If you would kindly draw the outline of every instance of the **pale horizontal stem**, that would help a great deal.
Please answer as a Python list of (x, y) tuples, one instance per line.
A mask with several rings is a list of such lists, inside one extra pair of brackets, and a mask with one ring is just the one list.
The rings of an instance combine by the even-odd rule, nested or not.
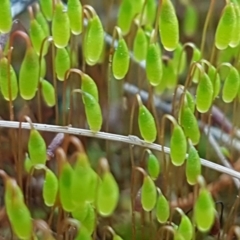
[[(148, 143), (136, 136), (132, 135), (126, 136), (108, 133), (103, 132), (99, 132), (95, 133), (90, 130), (65, 126), (60, 126), (43, 124), (33, 123), (36, 130), (43, 131), (61, 133), (71, 134), (75, 135), (79, 135), (89, 137), (103, 139), (107, 140), (120, 142), (142, 147), (147, 148), (158, 151), (163, 151), (163, 146), (156, 144), (152, 143)], [(201, 158), (201, 164), (206, 167), (210, 168), (219, 172), (225, 173), (240, 180), (240, 173), (234, 170), (225, 167), (220, 165)], [(0, 127), (9, 128), (19, 128), (21, 122), (12, 121), (8, 121), (0, 120)], [(31, 129), (30, 123), (22, 123), (22, 129)], [(168, 147), (164, 147), (165, 154), (170, 154), (170, 150)]]

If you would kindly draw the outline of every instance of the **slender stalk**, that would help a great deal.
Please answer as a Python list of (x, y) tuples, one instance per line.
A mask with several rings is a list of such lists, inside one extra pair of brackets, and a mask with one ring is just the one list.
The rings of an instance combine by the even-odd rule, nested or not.
[(203, 54), (204, 48), (205, 47), (206, 35), (208, 25), (213, 11), (215, 3), (216, 0), (211, 0), (210, 7), (209, 6), (208, 12), (204, 25), (202, 36), (201, 42), (201, 46), (200, 49), (202, 54)]

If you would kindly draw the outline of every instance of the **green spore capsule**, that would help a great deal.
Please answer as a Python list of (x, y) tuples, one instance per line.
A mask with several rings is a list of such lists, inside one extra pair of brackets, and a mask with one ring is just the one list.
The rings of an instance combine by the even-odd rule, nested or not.
[(13, 178), (6, 181), (5, 190), (5, 205), (7, 214), (13, 231), (19, 239), (30, 239), (32, 232), (33, 229), (31, 215), (29, 210), (25, 204), (23, 199), (23, 195), (21, 191), (21, 190)]
[(175, 231), (174, 234), (174, 240), (185, 240), (185, 239), (181, 233), (177, 231)]
[(43, 78), (45, 77), (47, 69), (45, 57), (44, 56), (41, 60), (41, 68), (40, 77)]
[(175, 50), (173, 54), (173, 61), (172, 59), (175, 70), (176, 69), (177, 69), (179, 74), (181, 74), (185, 71), (186, 67), (186, 63), (187, 59), (185, 49), (184, 51), (183, 47), (181, 43), (179, 43)]
[(117, 183), (113, 176), (110, 172), (105, 172), (102, 177), (102, 181), (99, 185), (98, 191), (97, 200), (96, 204), (98, 212), (103, 216), (109, 216), (112, 214), (116, 207), (119, 199), (119, 188)]
[(143, 184), (141, 190), (141, 203), (144, 210), (148, 212), (152, 210), (153, 210), (154, 207), (156, 203), (157, 195), (156, 187), (153, 181), (150, 177), (151, 176), (145, 176), (143, 182)]
[(197, 120), (193, 112), (188, 106), (184, 106), (181, 111), (180, 123), (184, 131), (186, 137), (189, 137), (194, 145), (198, 144), (200, 139), (200, 133)]
[(213, 225), (215, 218), (215, 207), (214, 202), (211, 195), (207, 189), (201, 187), (199, 195), (195, 203), (194, 208), (194, 217), (196, 225), (199, 230), (203, 232), (209, 231)]
[(71, 212), (73, 217), (78, 220), (78, 221), (83, 222), (86, 217), (88, 213), (89, 202), (88, 204), (86, 200), (85, 202), (77, 205), (76, 208), (73, 208), (75, 209)]
[(167, 200), (164, 195), (160, 194), (157, 200), (156, 207), (156, 215), (158, 222), (162, 223), (166, 223), (166, 222), (168, 219), (170, 215), (170, 209), (169, 204)]
[(146, 61), (146, 72), (147, 78), (152, 86), (156, 86), (159, 85), (162, 79), (163, 72), (162, 67), (161, 51), (158, 43), (150, 43), (148, 47)]
[(55, 61), (55, 69), (57, 76), (57, 78), (61, 81), (63, 81), (64, 80), (66, 71), (70, 69), (70, 58), (69, 53), (66, 48), (57, 48), (56, 52)]
[(83, 24), (82, 20), (83, 18), (82, 5), (80, 1), (78, 0), (68, 0), (67, 7), (68, 5), (68, 14), (70, 22), (70, 26), (71, 30), (74, 35), (79, 35), (82, 31)]
[(171, 138), (170, 145), (170, 154), (172, 162), (175, 166), (180, 166), (183, 164), (186, 157), (187, 147), (187, 143), (186, 138), (184, 134), (183, 130), (180, 126), (176, 124), (174, 126)]
[(161, 38), (162, 43), (164, 47), (167, 51), (173, 51), (177, 46), (179, 42), (179, 26), (178, 21), (174, 7), (171, 1), (172, 0), (163, 0), (161, 3), (160, 11), (159, 24), (159, 30)]
[(73, 202), (72, 194), (73, 178), (73, 170), (70, 164), (66, 161), (63, 164), (59, 178), (59, 193), (60, 201), (64, 210), (68, 212), (72, 212), (74, 210), (75, 206)]
[(187, 36), (193, 36), (197, 28), (198, 22), (198, 12), (196, 8), (191, 4), (186, 4), (186, 8), (184, 20), (183, 25), (184, 31)]
[(212, 83), (213, 87), (213, 99), (215, 99), (219, 94), (221, 86), (221, 82), (219, 73), (217, 72), (215, 67), (212, 65), (210, 65), (208, 69), (208, 75)]
[(196, 98), (196, 106), (197, 110), (201, 113), (204, 113), (208, 111), (211, 106), (213, 98), (213, 86), (211, 81), (209, 77), (205, 72), (201, 77), (197, 87)]
[(104, 32), (103, 27), (101, 21), (98, 16), (98, 15), (94, 14), (93, 18), (89, 19), (84, 39), (84, 55), (86, 63), (91, 66), (94, 65), (100, 60), (102, 52), (104, 45)]
[(186, 172), (187, 182), (191, 185), (193, 185), (197, 183), (198, 176), (201, 175), (201, 164), (199, 156), (197, 151), (194, 146), (190, 145), (189, 148), (188, 156), (186, 162)]
[(158, 178), (160, 171), (160, 165), (159, 161), (156, 156), (152, 153), (150, 153), (147, 160), (147, 168), (149, 176), (154, 180)]
[(24, 168), (27, 173), (30, 173), (30, 171), (33, 165), (30, 158), (29, 157), (27, 153), (24, 161)]
[(82, 77), (82, 81), (81, 88), (83, 91), (88, 93), (94, 97), (97, 102), (98, 102), (99, 99), (98, 94), (98, 90), (97, 86), (95, 82), (89, 75), (85, 74), (83, 74)]
[(93, 202), (95, 199), (96, 190), (98, 182), (98, 178), (96, 173), (94, 171), (90, 166), (88, 158), (86, 154), (81, 154), (80, 152), (77, 156), (77, 162), (74, 166), (73, 182), (72, 193), (72, 197), (74, 204), (78, 206), (79, 204), (82, 205), (87, 201), (88, 202)]
[(224, 102), (229, 103), (233, 101), (233, 99), (237, 96), (239, 85), (240, 87), (240, 79), (238, 71), (235, 67), (231, 67), (229, 73), (224, 82), (222, 93), (222, 97)]
[(117, 25), (121, 28), (123, 35), (126, 35), (129, 31), (131, 27), (132, 22), (134, 15), (134, 4), (130, 1), (132, 0), (123, 0), (121, 3), (119, 10), (117, 22)]
[(1, 0), (0, 17), (0, 32), (2, 33), (6, 33), (10, 32), (12, 26), (12, 22), (11, 7), (11, 2), (8, 0)]
[(63, 48), (67, 46), (70, 38), (70, 24), (67, 12), (64, 10), (63, 5), (61, 2), (58, 2), (55, 6), (54, 17), (53, 15), (52, 26), (52, 34), (55, 46), (58, 48)]
[(224, 7), (224, 8), (219, 21), (218, 24), (215, 35), (215, 46), (220, 50), (226, 49), (231, 42), (233, 34), (235, 34), (234, 30), (234, 26), (236, 23), (236, 15), (235, 11), (234, 6), (231, 2)]
[(133, 48), (133, 53), (134, 57), (138, 62), (142, 61), (146, 59), (148, 43), (147, 37), (143, 28), (139, 27), (137, 31), (134, 39)]
[(92, 131), (96, 132), (100, 130), (102, 125), (102, 116), (101, 109), (99, 104), (93, 96), (88, 93), (84, 92), (82, 92), (83, 96), (83, 101), (84, 103), (87, 120), (89, 126)]
[(8, 101), (10, 100), (10, 95), (8, 94), (11, 94), (11, 100), (15, 100), (17, 96), (18, 92), (18, 87), (16, 74), (12, 66), (10, 64), (10, 79), (11, 89), (9, 89), (8, 80), (8, 67), (9, 63), (7, 58), (5, 57), (4, 57), (0, 59), (0, 86), (3, 97)]
[(43, 186), (43, 196), (44, 202), (48, 207), (53, 206), (56, 200), (56, 198), (58, 190), (58, 180), (55, 174), (49, 169), (47, 169), (46, 172), (45, 178)]
[(184, 240), (191, 240), (193, 236), (193, 227), (191, 222), (189, 218), (185, 215), (184, 215), (181, 217), (181, 221), (177, 230), (177, 232), (181, 234)]
[(234, 9), (236, 14), (236, 18), (235, 29), (233, 31), (232, 39), (229, 45), (229, 46), (233, 48), (238, 46), (240, 42), (240, 32), (237, 30), (240, 29), (240, 8), (239, 4), (235, 4), (234, 7)]
[(193, 113), (195, 109), (195, 100), (192, 94), (188, 91), (186, 91), (186, 95), (187, 105), (190, 109)]
[(240, 34), (238, 30), (240, 26), (240, 11), (239, 4), (233, 4), (233, 6), (235, 13), (234, 20), (235, 20), (233, 24), (232, 37), (230, 42), (229, 45), (232, 48), (234, 48), (238, 46), (240, 41)]
[(48, 21), (51, 21), (53, 17), (53, 5), (52, 0), (40, 0), (40, 6), (43, 13), (45, 17)]
[(157, 132), (155, 121), (152, 115), (148, 109), (142, 104), (139, 106), (138, 119), (138, 124), (141, 135), (144, 140), (148, 142), (153, 142), (156, 140)]
[(174, 89), (176, 87), (177, 83), (177, 78), (176, 73), (177, 75), (176, 70), (174, 64), (172, 60), (170, 60), (165, 64), (163, 64), (163, 72), (162, 81), (166, 81), (166, 85), (168, 89)]
[(154, 0), (148, 0), (145, 7), (144, 11), (143, 20), (144, 23), (149, 26), (153, 26), (156, 16), (156, 7), (157, 9), (156, 1)]
[(123, 240), (119, 235), (115, 234), (114, 233), (113, 240)]
[(77, 235), (75, 239), (76, 240), (92, 240), (91, 234), (84, 225), (81, 225)]
[(41, 80), (41, 85), (42, 89), (41, 87), (43, 98), (44, 100), (47, 105), (47, 106), (51, 107), (55, 106), (55, 91), (53, 85), (46, 80)]
[[(43, 29), (36, 19), (32, 19), (30, 22), (30, 31), (29, 29), (30, 38), (32, 42), (34, 48), (37, 54), (40, 55), (41, 46), (44, 39), (46, 37)], [(42, 56), (44, 56), (46, 55), (48, 50), (47, 45), (49, 44), (45, 44), (42, 52)]]
[(94, 232), (96, 219), (96, 215), (95, 210), (90, 202), (89, 204), (88, 202), (88, 209), (87, 214), (85, 218), (82, 222), (82, 224), (86, 227), (89, 232), (90, 233), (92, 234)]
[(35, 129), (31, 129), (29, 138), (28, 143), (28, 151), (33, 165), (40, 164), (45, 164), (46, 160), (46, 144), (40, 133)]
[(129, 68), (130, 58), (128, 48), (126, 43), (124, 39), (122, 38), (120, 38), (118, 42), (117, 48), (115, 49), (113, 57), (112, 66), (112, 71), (115, 79), (123, 79), (127, 73)]
[(38, 57), (35, 51), (32, 47), (28, 47), (26, 51), (20, 70), (19, 77), (19, 88), (21, 97), (26, 100), (30, 100), (35, 96), (38, 85), (39, 66), (39, 62)]
[(45, 38), (50, 35), (50, 31), (48, 23), (43, 15), (41, 11), (37, 11), (36, 15), (35, 17), (38, 22), (42, 28), (44, 32), (44, 38)]

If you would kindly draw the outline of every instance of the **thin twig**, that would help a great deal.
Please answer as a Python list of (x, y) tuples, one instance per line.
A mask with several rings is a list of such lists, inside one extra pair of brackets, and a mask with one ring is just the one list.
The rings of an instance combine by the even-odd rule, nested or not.
[[(78, 135), (95, 138), (126, 143), (158, 151), (163, 151), (163, 147), (166, 154), (170, 154), (170, 149), (167, 147), (152, 143), (148, 143), (136, 136), (132, 135), (127, 136), (109, 133), (101, 132), (96, 133), (86, 129), (76, 128), (65, 126), (50, 125), (44, 124), (33, 123), (33, 125), (36, 130), (43, 131), (69, 134)], [(240, 180), (240, 173), (231, 169), (225, 167), (220, 165), (201, 158), (201, 164), (206, 167), (213, 169), (219, 172), (225, 173)], [(0, 127), (9, 128), (19, 128), (20, 122), (14, 121), (8, 121), (0, 120)], [(31, 129), (30, 123), (22, 123), (22, 129)]]
[[(219, 146), (217, 142), (214, 138), (211, 133), (208, 132), (209, 127), (204, 127), (203, 130), (205, 135), (208, 136), (209, 140), (209, 142), (211, 146), (214, 150), (218, 158), (224, 166), (228, 168), (229, 169), (233, 169), (232, 165), (229, 162), (224, 156), (221, 151)], [(236, 178), (233, 178), (234, 183), (237, 189), (239, 189), (240, 185), (239, 179), (238, 181)]]

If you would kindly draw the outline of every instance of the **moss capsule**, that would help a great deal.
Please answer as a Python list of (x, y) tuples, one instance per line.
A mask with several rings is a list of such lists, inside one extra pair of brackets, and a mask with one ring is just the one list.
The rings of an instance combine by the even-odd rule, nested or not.
[(116, 207), (119, 199), (119, 188), (117, 183), (113, 176), (110, 172), (105, 172), (102, 177), (102, 181), (99, 185), (97, 198), (97, 202), (96, 204), (98, 212), (103, 216), (108, 216), (112, 214)]
[(93, 96), (88, 93), (84, 92), (82, 92), (83, 96), (83, 101), (84, 103), (87, 120), (89, 126), (92, 131), (96, 132), (100, 130), (102, 125), (102, 116), (101, 109), (99, 104)]
[(133, 48), (133, 54), (135, 59), (140, 62), (146, 59), (147, 50), (147, 46), (148, 42), (147, 37), (143, 28), (139, 27), (137, 31), (134, 39)]
[(148, 109), (143, 105), (142, 104), (139, 106), (138, 119), (138, 124), (141, 135), (144, 140), (148, 142), (153, 142), (156, 140), (157, 132), (155, 121), (152, 115)]
[(28, 100), (32, 99), (35, 96), (38, 84), (39, 64), (38, 56), (37, 55), (35, 51), (32, 47), (29, 47), (26, 51), (20, 70), (19, 77), (19, 86), (20, 94), (23, 99)]
[(219, 94), (221, 86), (221, 82), (219, 73), (217, 72), (215, 67), (212, 65), (210, 65), (208, 69), (208, 75), (212, 83), (213, 87), (213, 99), (215, 99)]
[(147, 51), (146, 64), (146, 72), (147, 78), (152, 86), (156, 86), (160, 84), (162, 77), (163, 72), (162, 71), (162, 64), (161, 53), (160, 48), (158, 43), (150, 43)]
[(156, 16), (156, 11), (157, 5), (155, 0), (148, 0), (145, 7), (144, 12), (144, 17), (143, 21), (146, 25), (151, 26), (153, 26)]
[(53, 206), (55, 202), (57, 194), (58, 188), (58, 180), (56, 176), (51, 170), (47, 169), (46, 172), (45, 179), (43, 187), (43, 197), (44, 201), (47, 206)]
[[(5, 100), (6, 99), (8, 102), (10, 99), (9, 93), (8, 76), (8, 65), (9, 63), (7, 58), (5, 57), (4, 57), (0, 59), (0, 85), (2, 94)], [(16, 74), (12, 66), (10, 64), (10, 79), (11, 87), (10, 92), (11, 90), (11, 100), (15, 100), (17, 96), (18, 92), (18, 86)]]
[(35, 17), (38, 22), (42, 28), (44, 32), (44, 38), (45, 38), (50, 35), (50, 29), (48, 23), (43, 15), (41, 11), (37, 11), (36, 15)]
[(59, 2), (55, 5), (55, 9), (52, 24), (52, 34), (54, 41), (55, 46), (58, 48), (63, 48), (67, 46), (70, 38), (70, 25), (68, 16), (66, 11), (64, 10), (63, 5), (63, 4)]
[(84, 225), (81, 225), (81, 226), (75, 239), (76, 240), (92, 240), (91, 234)]
[(198, 22), (198, 12), (194, 5), (190, 4), (186, 4), (186, 8), (185, 15), (184, 19), (183, 26), (184, 31), (187, 36), (192, 36), (195, 32), (197, 28)]
[(143, 184), (141, 190), (141, 203), (144, 210), (148, 212), (152, 210), (154, 207), (156, 203), (157, 195), (156, 187), (153, 181), (150, 177), (151, 176), (145, 176), (144, 179)]
[(95, 227), (96, 215), (95, 210), (92, 204), (90, 203), (88, 203), (88, 208), (87, 208), (88, 210), (85, 218), (82, 222), (83, 225), (87, 228), (88, 232), (92, 234), (94, 231)]
[(185, 71), (186, 67), (186, 60), (187, 62), (186, 52), (183, 48), (182, 44), (180, 43), (179, 43), (175, 50), (173, 54), (173, 64), (176, 70), (177, 68), (179, 72), (179, 74), (181, 74)]
[(78, 220), (78, 221), (83, 222), (86, 217), (88, 213), (88, 209), (89, 205), (88, 207), (89, 203), (86, 201), (83, 203), (78, 203), (76, 207), (77, 208), (74, 208), (72, 212), (71, 211), (73, 217)]
[[(46, 37), (44, 31), (42, 27), (36, 19), (34, 19), (30, 21), (30, 28), (29, 32), (31, 41), (32, 41), (33, 46), (37, 54), (40, 55), (40, 51), (42, 43), (45, 37)], [(42, 52), (42, 56), (45, 56), (47, 53), (48, 48), (47, 47), (48, 44), (45, 44)]]
[(48, 21), (51, 21), (53, 16), (53, 5), (52, 0), (40, 0), (40, 3), (41, 9), (45, 17)]
[(30, 239), (31, 237), (32, 231), (33, 229), (31, 215), (29, 210), (25, 204), (23, 199), (23, 195), (21, 191), (21, 190), (13, 178), (6, 181), (5, 190), (5, 205), (7, 214), (12, 228), (14, 232), (19, 239)]
[(207, 189), (203, 188), (201, 188), (199, 194), (199, 195), (194, 205), (194, 217), (197, 227), (200, 231), (205, 232), (210, 230), (214, 222), (215, 218), (215, 207), (214, 202), (211, 195)]
[(240, 87), (240, 77), (238, 71), (235, 67), (231, 67), (229, 73), (224, 82), (222, 93), (222, 97), (224, 102), (229, 103), (233, 101), (233, 99), (237, 96), (239, 85)]
[(187, 143), (186, 138), (184, 134), (183, 129), (178, 125), (174, 125), (174, 126), (170, 142), (170, 154), (172, 161), (172, 162), (175, 166), (179, 166), (183, 164), (186, 157), (187, 147)]
[(28, 149), (30, 157), (31, 160), (33, 165), (38, 164), (45, 164), (46, 160), (46, 145), (44, 140), (39, 132), (35, 129), (31, 129), (28, 144)]
[(185, 134), (185, 136), (190, 138), (193, 144), (194, 145), (198, 144), (200, 139), (200, 133), (197, 120), (192, 110), (187, 106), (183, 106), (182, 110), (181, 111), (181, 115), (180, 122)]
[(190, 109), (193, 113), (195, 109), (195, 100), (192, 94), (188, 91), (186, 91), (186, 95), (187, 105)]
[(11, 7), (11, 2), (8, 0), (1, 0), (0, 17), (0, 31), (1, 33), (5, 33), (10, 32), (12, 26), (12, 22)]
[(78, 35), (82, 32), (82, 28), (83, 24), (82, 20), (83, 18), (82, 9), (82, 5), (80, 1), (78, 0), (68, 0), (67, 7), (68, 5), (68, 14), (70, 22), (70, 27), (73, 34)]
[(79, 204), (82, 205), (87, 201), (88, 202), (92, 202), (95, 200), (96, 188), (96, 187), (98, 183), (98, 179), (97, 175), (90, 166), (89, 161), (87, 155), (79, 153), (77, 156), (77, 163), (74, 165), (73, 174), (72, 197), (74, 204), (78, 206)]
[(193, 147), (195, 146), (190, 145), (189, 148), (188, 156), (186, 162), (186, 174), (187, 180), (190, 185), (193, 185), (197, 183), (198, 176), (201, 175), (201, 164), (199, 156), (197, 150)]
[(130, 29), (134, 15), (134, 5), (131, 0), (123, 0), (121, 3), (119, 10), (117, 22), (119, 27), (120, 27), (124, 35), (128, 33)]
[(189, 218), (184, 214), (181, 218), (181, 220), (179, 226), (177, 230), (183, 237), (184, 240), (191, 240), (193, 236), (193, 227), (191, 222)]
[(55, 104), (55, 91), (53, 85), (46, 80), (41, 80), (42, 92), (43, 98), (45, 102), (48, 105), (46, 106), (53, 107)]
[(160, 194), (157, 200), (156, 207), (156, 215), (158, 222), (162, 223), (166, 223), (166, 222), (168, 219), (170, 215), (170, 207), (168, 202), (164, 195)]
[(163, 0), (161, 4), (160, 10), (159, 25), (159, 29), (162, 43), (165, 49), (169, 51), (173, 51), (177, 46), (179, 42), (179, 26), (178, 21), (174, 7), (171, 1), (172, 0)]
[(55, 63), (55, 69), (57, 76), (58, 79), (62, 81), (64, 80), (65, 75), (66, 71), (70, 69), (70, 58), (69, 53), (66, 48), (59, 48), (56, 50)]
[(158, 178), (160, 171), (160, 165), (159, 161), (156, 156), (152, 153), (150, 153), (147, 160), (147, 167), (149, 176), (154, 180)]
[(102, 52), (104, 45), (104, 32), (103, 27), (101, 21), (97, 15), (93, 15), (95, 16), (89, 20), (87, 28), (84, 39), (84, 55), (86, 63), (91, 66), (96, 64), (99, 60), (101, 57)]
[(234, 9), (234, 5), (232, 3), (228, 3), (224, 8), (220, 19), (216, 30), (215, 37), (215, 45), (218, 49), (222, 50), (228, 47), (232, 39), (233, 34), (236, 34), (232, 31), (234, 31), (234, 26), (236, 23), (236, 14)]
[(128, 48), (126, 43), (124, 39), (122, 38), (120, 38), (118, 42), (117, 48), (115, 49), (113, 57), (112, 66), (112, 71), (115, 78), (116, 79), (123, 79), (127, 73), (129, 68), (130, 60), (130, 58)]
[(202, 113), (204, 113), (208, 111), (211, 106), (213, 98), (213, 86), (211, 81), (209, 77), (205, 72), (201, 77), (201, 78), (197, 87), (196, 100), (196, 106), (198, 111)]
[(65, 211), (70, 212), (74, 210), (75, 206), (73, 202), (72, 194), (73, 178), (73, 170), (70, 164), (66, 161), (63, 164), (61, 172), (59, 178), (59, 195), (62, 206)]
[(81, 88), (83, 91), (88, 93), (94, 97), (97, 102), (98, 102), (99, 99), (98, 94), (98, 90), (97, 86), (95, 82), (89, 75), (85, 74), (83, 74), (82, 77), (82, 81)]

